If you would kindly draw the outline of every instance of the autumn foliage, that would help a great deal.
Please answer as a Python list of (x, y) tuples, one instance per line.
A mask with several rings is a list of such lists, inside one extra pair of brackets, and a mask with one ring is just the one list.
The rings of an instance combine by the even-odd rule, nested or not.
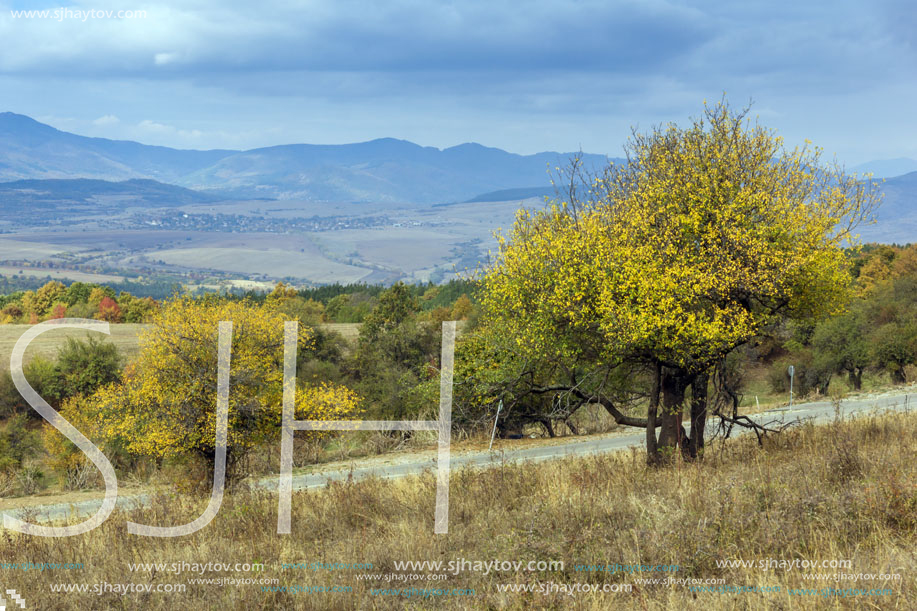
[[(212, 460), (215, 447), (218, 322), (233, 321), (230, 376), (228, 450), (230, 468), (256, 444), (279, 439), (282, 403), (284, 317), (270, 303), (263, 305), (214, 299), (199, 301), (180, 297), (154, 315), (152, 328), (142, 336), (140, 357), (126, 368), (122, 382), (104, 387), (88, 398), (66, 404), (62, 412), (79, 427), (92, 432), (95, 437), (135, 455), (165, 457), (193, 454)], [(299, 420), (347, 419), (357, 413), (359, 398), (347, 388), (331, 384), (309, 385), (298, 384), (296, 396), (296, 415)], [(313, 330), (300, 326), (299, 347), (301, 352), (310, 345)]]
[[(510, 237), (501, 239), (499, 257), (484, 279), (483, 304), (496, 326), (511, 337), (514, 353), (529, 361), (552, 359), (571, 373), (609, 380), (610, 371), (627, 363), (642, 363), (662, 379), (644, 393), (666, 396), (663, 431), (665, 445), (682, 443), (680, 405), (689, 384), (705, 396), (708, 377), (730, 352), (788, 318), (814, 320), (840, 312), (851, 295), (851, 279), (844, 247), (855, 239), (851, 229), (870, 215), (879, 198), (874, 184), (845, 175), (842, 169), (821, 163), (821, 151), (806, 147), (787, 150), (780, 138), (722, 103), (705, 107), (705, 114), (686, 129), (672, 125), (634, 136), (627, 145), (628, 162), (577, 184), (582, 175), (574, 175), (568, 197), (535, 212), (520, 211)], [(610, 392), (600, 384), (592, 389), (595, 397)], [(581, 391), (583, 386), (568, 379), (567, 386)]]
[(105, 296), (100, 301), (96, 318), (112, 323), (117, 323), (121, 322), (122, 316), (121, 310), (117, 303), (111, 297)]

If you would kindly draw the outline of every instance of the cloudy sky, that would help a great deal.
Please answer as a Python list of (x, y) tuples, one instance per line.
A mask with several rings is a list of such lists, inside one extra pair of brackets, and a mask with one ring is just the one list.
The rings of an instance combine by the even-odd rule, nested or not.
[[(718, 100), (725, 91), (733, 106), (754, 100), (753, 113), (793, 144), (807, 138), (850, 165), (873, 159), (917, 156), (917, 129), (913, 111), (917, 94), (917, 13), (908, 0), (848, 1), (766, 0), (721, 1), (497, 0), (367, 0), (126, 2), (111, 0), (70, 5), (0, 0), (0, 109), (25, 114), (70, 132), (186, 148), (247, 148), (292, 142), (341, 143), (391, 136), (442, 148), (470, 140), (520, 153), (576, 150), (617, 155), (632, 126), (643, 128), (662, 122), (684, 122), (701, 111), (703, 100)], [(132, 19), (98, 18), (76, 12), (92, 10), (146, 12)], [(49, 18), (14, 17), (13, 11), (49, 9)]]

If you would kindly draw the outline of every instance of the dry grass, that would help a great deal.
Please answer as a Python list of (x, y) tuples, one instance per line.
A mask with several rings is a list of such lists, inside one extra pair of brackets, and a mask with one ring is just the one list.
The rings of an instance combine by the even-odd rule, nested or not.
[[(3, 571), (3, 588), (16, 588), (34, 609), (274, 609), (427, 608), (732, 609), (917, 608), (917, 586), (913, 580), (917, 542), (917, 414), (866, 417), (787, 432), (760, 449), (747, 437), (712, 447), (704, 464), (648, 470), (638, 452), (452, 473), (450, 533), (432, 534), (434, 475), (398, 481), (371, 480), (337, 485), (293, 496), (293, 535), (276, 535), (276, 496), (238, 493), (229, 497), (213, 523), (188, 538), (156, 539), (127, 535), (123, 512), (85, 536), (53, 539), (4, 534), (0, 547), (3, 562), (83, 562), (83, 571)], [(474, 588), (475, 597), (406, 598), (370, 595), (370, 584), (355, 577), (364, 571), (281, 570), (281, 562), (372, 562), (372, 573), (393, 573), (395, 560), (460, 560), (563, 560), (567, 566), (559, 572), (484, 575), (468, 572), (441, 581), (409, 583), (415, 587)], [(129, 572), (127, 562), (263, 562), (267, 568), (258, 576), (279, 578), (279, 585), (351, 585), (352, 593), (264, 593), (258, 585), (189, 585), (185, 594), (51, 594), (50, 583), (182, 583), (200, 575)], [(780, 586), (780, 594), (691, 593), (685, 586), (634, 586), (632, 593), (560, 595), (498, 593), (500, 583), (635, 583), (634, 575), (576, 572), (574, 564), (679, 564), (677, 578), (720, 579), (732, 586)], [(763, 560), (768, 559), (852, 559), (851, 573), (899, 573), (902, 582), (817, 582), (802, 580), (802, 571), (718, 568), (717, 559)], [(129, 517), (137, 522), (161, 525), (184, 523), (197, 515), (202, 503), (165, 497)], [(790, 595), (787, 588), (891, 588), (893, 595), (838, 598)], [(239, 578), (253, 575), (229, 572), (204, 574), (204, 578)]]
[[(139, 334), (149, 325), (137, 324), (111, 324), (110, 329), (111, 334), (107, 337), (101, 334), (80, 329), (63, 329), (48, 331), (34, 339), (29, 345), (25, 354), (26, 363), (37, 354), (50, 359), (56, 358), (59, 349), (65, 345), (68, 336), (84, 340), (88, 333), (115, 344), (119, 351), (128, 359), (134, 358), (139, 350)], [(8, 370), (10, 365), (10, 358), (13, 348), (25, 331), (29, 329), (32, 325), (0, 325), (0, 368)]]

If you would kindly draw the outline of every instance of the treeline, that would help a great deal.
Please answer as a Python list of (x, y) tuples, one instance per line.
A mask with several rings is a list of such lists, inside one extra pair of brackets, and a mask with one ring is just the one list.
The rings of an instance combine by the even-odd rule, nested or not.
[[(170, 426), (154, 436), (144, 423), (151, 413), (145, 406), (168, 399), (185, 406), (200, 376), (211, 375), (215, 345), (212, 330), (220, 316), (232, 316), (239, 333), (256, 333), (233, 361), (264, 369), (248, 400), (273, 407), (232, 443), (235, 460), (274, 445), (282, 358), (280, 336), (282, 319), (297, 319), (307, 336), (299, 347), (297, 369), (298, 387), (306, 392), (301, 409), (315, 419), (342, 417), (330, 408), (346, 398), (347, 417), (402, 420), (434, 419), (438, 398), (442, 320), (466, 320), (457, 347), (454, 426), (470, 430), (484, 422), (493, 427), (492, 386), (505, 384), (512, 355), (480, 360), (476, 350), (488, 327), (478, 325), (477, 284), (455, 281), (441, 286), (396, 284), (388, 288), (358, 284), (299, 290), (280, 283), (270, 292), (241, 297), (212, 294), (199, 297), (186, 296), (156, 304), (146, 315), (162, 335), (128, 369), (109, 342), (69, 340), (54, 360), (36, 358), (27, 365), (25, 375), (35, 389), (70, 420), (92, 432), (93, 422), (136, 422), (144, 432), (99, 429), (91, 436), (126, 469), (149, 468), (149, 459), (211, 454), (212, 446), (192, 446), (187, 439), (212, 439), (196, 430), (187, 431), (187, 438), (172, 439)], [(745, 374), (752, 368), (770, 367), (770, 381), (775, 392), (786, 392), (786, 365), (796, 366), (795, 394), (826, 393), (833, 378), (841, 374), (851, 388), (860, 388), (867, 373), (876, 384), (910, 381), (917, 377), (917, 246), (869, 246), (849, 256), (857, 296), (843, 314), (813, 324), (787, 323), (773, 335), (736, 352), (729, 372), (732, 391), (742, 393)], [(7, 373), (0, 377), (0, 416), (8, 419), (0, 438), (0, 485), (23, 492), (38, 490), (48, 482), (39, 466), (56, 474), (64, 487), (72, 489), (94, 485), (94, 473), (79, 453), (48, 429), (22, 400)], [(498, 422), (501, 434), (512, 434), (534, 424), (541, 424), (553, 436), (562, 422), (573, 432), (570, 409), (553, 401), (519, 402), (502, 413)], [(116, 305), (130, 302), (105, 287), (75, 284), (68, 287), (44, 285), (25, 300), (26, 304), (70, 304), (68, 314), (94, 303), (97, 310), (106, 298)], [(356, 339), (347, 340), (322, 324), (343, 319), (362, 323)], [(202, 417), (214, 406), (206, 391), (192, 404)], [(200, 360), (200, 372), (176, 374), (191, 358)], [(176, 332), (189, 345), (175, 348), (165, 340)], [(261, 347), (273, 345), (268, 356)]]
[[(55, 318), (94, 318), (114, 323), (146, 323), (151, 313), (159, 307), (159, 302), (176, 298), (182, 293), (180, 285), (160, 286), (162, 297), (157, 299), (145, 294), (147, 285), (133, 282), (105, 285), (93, 283), (73, 282), (69, 284), (53, 280), (0, 278), (0, 324), (31, 324)], [(324, 322), (345, 323), (361, 323), (372, 311), (386, 287), (359, 283), (330, 285), (312, 288), (296, 289), (280, 282), (272, 292), (254, 291), (225, 293), (218, 296), (228, 300), (261, 303), (280, 294), (291, 300), (287, 306), (291, 313)], [(469, 280), (453, 280), (440, 286), (430, 283), (403, 286), (408, 295), (417, 300), (419, 311), (428, 312), (439, 310), (438, 316), (443, 316), (460, 300), (466, 309), (476, 302), (477, 283)], [(197, 299), (213, 299), (213, 292), (194, 293)]]
[[(152, 278), (141, 281), (126, 280), (121, 282), (108, 283), (104, 284), (116, 294), (123, 292), (128, 292), (137, 297), (149, 297), (161, 301), (182, 292), (182, 286), (173, 280), (167, 279)], [(0, 296), (8, 296), (14, 293), (18, 293), (37, 289), (54, 280), (50, 275), (42, 277), (19, 275), (14, 275), (8, 276), (0, 275)], [(68, 286), (76, 282), (64, 279), (61, 283)], [(94, 286), (101, 286), (100, 284), (88, 283)]]
[[(296, 289), (280, 282), (272, 293), (252, 291), (227, 295), (227, 298), (249, 300), (255, 303), (261, 303), (270, 298), (282, 294), (289, 298), (296, 298), (295, 303), (305, 311), (321, 313), (321, 322), (344, 323), (362, 323), (379, 302), (379, 297), (389, 289), (381, 285), (369, 285), (364, 283), (334, 284), (311, 288)], [(451, 310), (457, 301), (462, 300), (462, 307), (470, 306), (478, 302), (479, 285), (476, 281), (464, 279), (454, 279), (442, 284), (427, 283), (413, 284), (398, 284), (408, 297), (416, 300), (419, 312), (432, 312), (439, 309), (438, 315), (443, 315), (446, 309)]]
[[(372, 419), (414, 418), (438, 404), (438, 364), (441, 346), (441, 322), (449, 320), (465, 321), (471, 327), (481, 312), (470, 296), (475, 294), (476, 286), (468, 282), (455, 281), (442, 286), (396, 284), (388, 288), (354, 285), (335, 287), (319, 295), (325, 302), (311, 298), (315, 293), (299, 291), (279, 283), (271, 293), (263, 297), (263, 303), (277, 309), (289, 319), (296, 319), (315, 334), (315, 342), (298, 368), (303, 381), (314, 384), (332, 382), (354, 390), (362, 399), (362, 410)], [(362, 322), (356, 341), (347, 341), (338, 333), (322, 329), (320, 325), (326, 322)]]
[(93, 318), (113, 323), (144, 323), (159, 306), (159, 302), (150, 297), (137, 297), (125, 291), (116, 293), (115, 288), (98, 284), (75, 282), (67, 286), (60, 282), (52, 280), (34, 290), (20, 291), (0, 296), (0, 324), (36, 324), (45, 320), (65, 318)]
[(845, 313), (814, 324), (795, 324), (786, 328), (769, 376), (771, 386), (775, 392), (788, 392), (789, 377), (786, 370), (791, 363), (796, 369), (794, 392), (804, 395), (814, 391), (825, 396), (834, 376), (843, 375), (852, 390), (862, 389), (864, 374), (888, 375), (892, 383), (913, 382), (917, 377), (917, 256), (917, 246), (873, 245), (866, 246), (852, 262), (851, 270), (856, 282), (856, 294)]

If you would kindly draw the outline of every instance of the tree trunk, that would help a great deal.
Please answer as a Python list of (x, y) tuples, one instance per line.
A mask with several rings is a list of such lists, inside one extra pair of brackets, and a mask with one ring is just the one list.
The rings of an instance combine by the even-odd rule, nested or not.
[(581, 434), (580, 433), (578, 427), (568, 418), (563, 421), (572, 434), (577, 436)]
[(660, 457), (657, 448), (657, 442), (655, 429), (657, 412), (659, 401), (661, 377), (661, 367), (657, 362), (654, 366), (653, 378), (653, 382), (650, 394), (647, 415), (646, 433), (647, 463), (650, 465), (658, 464)]
[(857, 368), (849, 370), (848, 375), (848, 379), (850, 384), (854, 390), (861, 390), (862, 382), (862, 368)]
[(657, 451), (665, 461), (671, 460), (677, 450), (684, 442), (682, 434), (682, 408), (687, 379), (682, 371), (666, 369), (663, 373), (661, 382), (662, 400), (662, 412), (661, 416), (662, 424), (657, 447)]
[(545, 428), (548, 433), (550, 438), (556, 437), (555, 431), (550, 420), (548, 419), (544, 419), (540, 421)]
[(828, 396), (828, 390), (832, 376), (829, 374), (826, 379), (819, 385), (818, 390), (821, 395)]
[(707, 413), (708, 373), (705, 372), (698, 375), (692, 383), (691, 420), (691, 434), (688, 446), (688, 455), (693, 459), (703, 456), (705, 426)]

